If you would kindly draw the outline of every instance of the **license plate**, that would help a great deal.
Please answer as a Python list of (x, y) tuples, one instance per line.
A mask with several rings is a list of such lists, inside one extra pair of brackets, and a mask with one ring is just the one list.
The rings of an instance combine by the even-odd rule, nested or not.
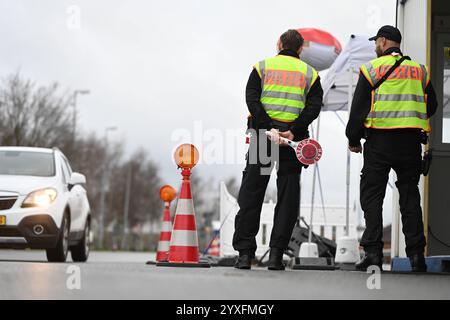
[(0, 226), (5, 225), (6, 225), (6, 216), (0, 216)]

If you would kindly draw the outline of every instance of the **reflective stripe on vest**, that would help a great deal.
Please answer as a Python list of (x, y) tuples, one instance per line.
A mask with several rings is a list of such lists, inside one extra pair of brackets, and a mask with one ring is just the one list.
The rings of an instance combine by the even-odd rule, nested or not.
[(425, 97), (423, 96), (412, 94), (375, 94), (375, 100), (378, 101), (410, 101), (421, 102), (425, 102)]
[(373, 112), (370, 112), (369, 115), (370, 118), (403, 118), (416, 117), (420, 119), (425, 120), (427, 119), (427, 114), (420, 113), (416, 111), (377, 111)]
[[(386, 81), (381, 84), (375, 91), (372, 91), (372, 100), (371, 109), (364, 123), (367, 128), (391, 129), (398, 128), (418, 128), (428, 132), (430, 131), (429, 121), (427, 117), (425, 89), (429, 81), (429, 75), (426, 67), (410, 60), (405, 60), (402, 64), (393, 71)], [(399, 55), (386, 55), (373, 60), (361, 66), (361, 72), (373, 87), (401, 56)]]
[(261, 78), (262, 92), (260, 101), (270, 118), (280, 121), (287, 122), (294, 121), (301, 113), (305, 105), (306, 96), (311, 86), (318, 77), (317, 71), (304, 62), (297, 58), (281, 55), (280, 55), (261, 61), (254, 66)]

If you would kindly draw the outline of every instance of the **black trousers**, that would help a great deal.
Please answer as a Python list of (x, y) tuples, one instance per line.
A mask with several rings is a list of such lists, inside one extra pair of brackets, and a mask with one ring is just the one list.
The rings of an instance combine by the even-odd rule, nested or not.
[[(274, 222), (269, 245), (272, 248), (286, 249), (290, 240), (299, 212), (300, 198), (300, 175), (302, 168), (300, 162), (296, 159), (294, 150), (290, 147), (279, 147), (279, 160), (277, 164), (277, 203), (275, 207)], [(235, 219), (235, 232), (233, 238), (233, 248), (243, 254), (254, 256), (257, 246), (255, 238), (259, 230), (260, 216), (265, 194), (270, 177), (268, 174), (262, 174), (262, 169), (270, 167), (273, 163), (266, 165), (259, 163), (251, 164), (247, 153), (247, 163), (243, 175), (242, 182), (238, 197), (238, 202), (240, 209)], [(252, 143), (256, 143), (257, 139), (252, 139)]]
[(366, 228), (361, 240), (361, 244), (366, 252), (381, 253), (383, 248), (382, 233), (383, 228), (382, 213), (382, 207), (389, 175), (391, 168), (396, 172), (398, 179), (396, 183), (399, 193), (399, 203), (406, 244), (406, 254), (410, 256), (417, 253), (423, 253), (426, 244), (423, 225), (418, 184), (421, 172), (421, 141), (420, 134), (417, 130), (400, 129), (398, 130), (371, 130), (364, 146), (364, 165), (362, 171), (360, 187), (360, 199), (366, 223)]

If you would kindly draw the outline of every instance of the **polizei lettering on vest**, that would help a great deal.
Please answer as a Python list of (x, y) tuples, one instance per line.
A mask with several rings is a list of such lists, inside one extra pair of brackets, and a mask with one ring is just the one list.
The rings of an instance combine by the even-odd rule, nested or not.
[(303, 89), (306, 87), (306, 79), (305, 75), (300, 72), (295, 71), (277, 70), (267, 70), (264, 79), (264, 85), (278, 85), (294, 87), (299, 87)]
[[(388, 79), (402, 79), (421, 80), (422, 78), (422, 72), (420, 68), (414, 66), (402, 65), (398, 67), (389, 75)], [(389, 65), (383, 65), (376, 69), (377, 78), (379, 79), (393, 66)]]

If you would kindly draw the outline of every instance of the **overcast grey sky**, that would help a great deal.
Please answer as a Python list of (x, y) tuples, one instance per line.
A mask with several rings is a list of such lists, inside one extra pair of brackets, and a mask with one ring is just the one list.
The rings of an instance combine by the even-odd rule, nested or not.
[[(128, 154), (141, 146), (148, 150), (161, 167), (161, 175), (166, 182), (178, 187), (180, 178), (170, 157), (176, 141), (171, 141), (172, 134), (182, 128), (193, 132), (196, 121), (206, 130), (216, 130), (209, 136), (212, 140), (204, 142), (204, 147), (214, 142), (214, 133), (241, 130), (243, 143), (247, 110), (244, 97), (245, 85), (253, 63), (275, 54), (275, 44), (280, 34), (290, 28), (312, 27), (330, 31), (344, 47), (351, 33), (373, 35), (382, 24), (395, 24), (395, 0), (343, 0), (298, 1), (288, 0), (273, 1), (263, 0), (254, 1), (220, 0), (131, 1), (91, 0), (80, 1), (48, 0), (0, 0), (0, 77), (18, 71), (40, 84), (48, 84), (57, 80), (65, 90), (90, 89), (91, 95), (79, 97), (79, 123), (85, 131), (94, 130), (102, 135), (106, 126), (117, 125), (118, 131), (110, 135), (111, 139), (125, 141)], [(346, 143), (343, 126), (332, 113), (323, 113), (320, 141), (325, 151), (320, 164), (325, 200), (329, 204), (345, 204), (345, 177)], [(232, 175), (240, 177), (243, 164), (208, 165), (204, 164), (194, 169), (194, 173), (219, 180)], [(302, 203), (309, 203), (312, 170), (306, 170), (302, 179), (304, 188)], [(360, 156), (353, 156), (352, 199), (355, 199), (359, 173), (357, 169)], [(237, 152), (224, 146), (222, 153)], [(390, 221), (389, 209), (385, 220)]]

